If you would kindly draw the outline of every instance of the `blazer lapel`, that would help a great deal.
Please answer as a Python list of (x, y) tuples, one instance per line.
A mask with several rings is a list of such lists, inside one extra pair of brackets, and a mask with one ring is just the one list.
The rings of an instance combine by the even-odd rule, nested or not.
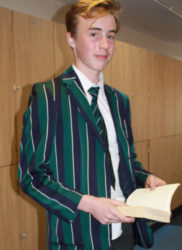
[(71, 66), (62, 76), (62, 83), (66, 85), (70, 98), (78, 108), (81, 113), (93, 131), (100, 141), (104, 148), (104, 146), (103, 141), (100, 134), (96, 121), (91, 108), (88, 102), (87, 98), (83, 89), (80, 81), (74, 70), (73, 70)]

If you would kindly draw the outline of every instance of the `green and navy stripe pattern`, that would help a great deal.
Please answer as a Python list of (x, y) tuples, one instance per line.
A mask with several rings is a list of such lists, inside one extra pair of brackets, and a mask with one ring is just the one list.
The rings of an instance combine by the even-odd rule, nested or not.
[[(23, 122), (23, 130), (20, 151), (20, 159), (18, 175), (21, 187), (27, 194), (35, 200), (47, 210), (48, 230), (48, 250), (54, 250), (63, 249), (67, 250), (76, 249), (80, 250), (85, 249), (105, 250), (109, 248), (111, 236), (110, 226), (106, 225), (102, 225), (89, 214), (77, 210), (77, 207), (83, 194), (87, 194), (94, 195), (98, 197), (110, 197), (110, 173), (107, 154), (106, 150), (90, 106), (85, 95), (80, 82), (71, 66), (64, 74), (51, 81), (44, 83), (38, 83), (33, 86), (28, 108), (24, 115)], [(105, 90), (106, 94), (114, 121), (118, 140), (120, 159), (119, 174), (121, 187), (126, 197), (149, 175), (136, 160), (136, 156), (134, 152), (133, 140), (130, 123), (130, 115), (128, 98), (123, 94), (110, 87), (105, 84)], [(150, 239), (145, 222), (141, 222), (137, 227), (141, 228), (139, 240), (148, 246), (152, 243)], [(139, 232), (138, 228), (135, 232)]]

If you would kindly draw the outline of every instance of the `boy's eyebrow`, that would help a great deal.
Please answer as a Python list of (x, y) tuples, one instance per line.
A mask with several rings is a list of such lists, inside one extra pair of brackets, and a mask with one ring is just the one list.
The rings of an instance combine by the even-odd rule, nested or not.
[[(102, 29), (97, 27), (90, 27), (89, 30), (95, 30), (102, 31)], [(116, 30), (114, 28), (113, 30), (109, 30), (108, 33), (112, 33), (110, 32), (116, 33)]]

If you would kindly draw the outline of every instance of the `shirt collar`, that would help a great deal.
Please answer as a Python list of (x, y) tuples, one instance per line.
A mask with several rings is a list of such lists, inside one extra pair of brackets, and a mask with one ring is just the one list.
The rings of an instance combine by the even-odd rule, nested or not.
[(85, 92), (86, 93), (88, 93), (88, 90), (92, 87), (100, 87), (100, 91), (98, 92), (103, 93), (104, 93), (104, 77), (102, 72), (101, 71), (100, 76), (99, 83), (97, 85), (89, 80), (74, 64), (72, 66), (78, 77), (80, 81)]

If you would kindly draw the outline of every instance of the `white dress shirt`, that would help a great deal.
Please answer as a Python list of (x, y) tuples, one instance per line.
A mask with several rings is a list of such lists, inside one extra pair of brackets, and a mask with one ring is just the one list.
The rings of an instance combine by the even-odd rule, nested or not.
[[(119, 158), (118, 144), (117, 143), (116, 133), (111, 113), (105, 93), (104, 88), (104, 82), (103, 75), (104, 74), (100, 73), (100, 79), (98, 84), (97, 85), (89, 80), (82, 72), (77, 69), (75, 65), (73, 65), (73, 68), (78, 76), (84, 90), (89, 103), (91, 105), (92, 97), (88, 91), (91, 87), (100, 87), (97, 102), (98, 102), (98, 106), (101, 113), (105, 122), (108, 138), (109, 150), (111, 157), (112, 164), (115, 177), (115, 190), (114, 190), (111, 185), (111, 198), (123, 201), (125, 201), (125, 198), (119, 184), (118, 172)], [(121, 223), (113, 223), (112, 226), (112, 239), (116, 239), (117, 238), (121, 235), (122, 231)]]

